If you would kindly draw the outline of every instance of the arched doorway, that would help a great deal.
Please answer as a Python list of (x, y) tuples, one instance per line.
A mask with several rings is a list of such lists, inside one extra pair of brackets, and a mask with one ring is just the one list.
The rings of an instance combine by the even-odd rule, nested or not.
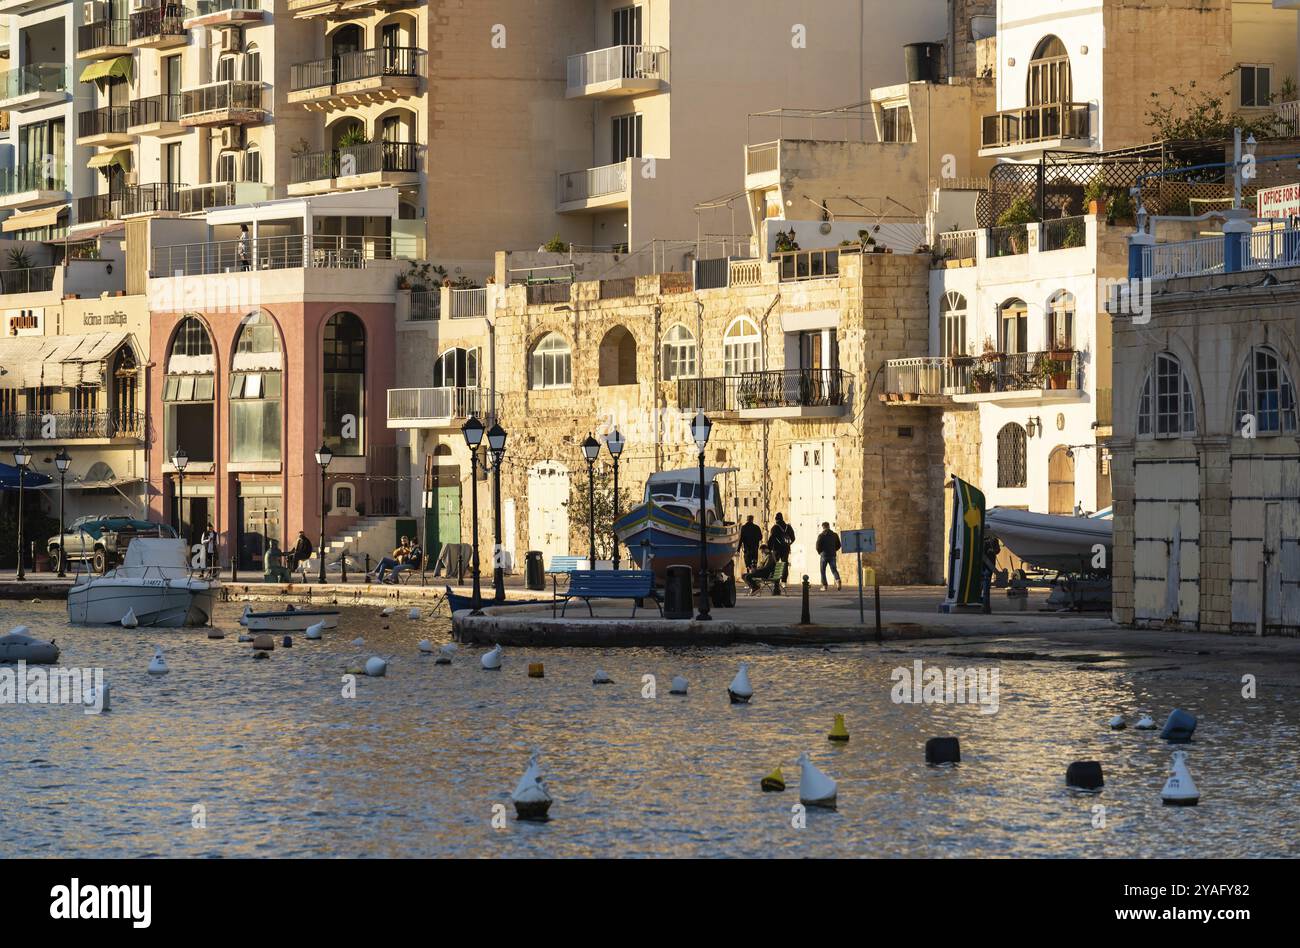
[(1048, 510), (1049, 514), (1067, 515), (1073, 512), (1075, 504), (1075, 463), (1071, 452), (1064, 444), (1054, 448), (1049, 456), (1048, 472), (1049, 486)]
[(620, 325), (612, 328), (605, 334), (599, 348), (599, 370), (598, 377), (599, 385), (604, 386), (635, 384), (637, 373), (637, 348), (635, 339), (625, 327)]
[(330, 317), (325, 326), (323, 344), (323, 379), (322, 422), (324, 443), (338, 456), (359, 456), (363, 455), (365, 407), (366, 333), (361, 318), (350, 312), (339, 312)]
[(569, 556), (569, 521), (568, 508), (570, 488), (570, 475), (566, 466), (556, 461), (543, 461), (532, 466), (529, 471), (528, 490), (529, 520), (529, 549), (543, 552), (544, 564), (549, 564), (554, 556)]
[[(439, 565), (445, 545), (461, 543), (461, 467), (454, 461), (450, 445), (438, 444), (426, 458), (424, 499), (425, 531), (425, 553), (429, 563), (434, 566)], [(446, 565), (450, 574), (456, 564), (449, 560)]]

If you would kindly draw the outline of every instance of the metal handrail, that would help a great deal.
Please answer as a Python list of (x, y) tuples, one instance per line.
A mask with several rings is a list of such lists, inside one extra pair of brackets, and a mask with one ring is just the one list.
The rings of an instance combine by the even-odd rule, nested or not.
[(312, 235), (285, 235), (283, 236), (229, 240), (156, 247), (153, 253), (152, 277), (159, 278), (276, 269), (316, 268), (323, 269), (364, 269), (374, 262), (393, 260), (391, 239), (387, 237)]

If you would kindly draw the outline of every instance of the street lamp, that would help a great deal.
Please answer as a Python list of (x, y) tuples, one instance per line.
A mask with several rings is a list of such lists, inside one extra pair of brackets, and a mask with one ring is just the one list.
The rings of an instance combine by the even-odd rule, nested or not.
[(472, 414), (461, 429), (470, 452), (471, 462), (472, 514), (472, 560), (471, 564), (473, 607), (471, 615), (481, 615), (481, 595), (479, 545), (478, 537), (479, 525), (477, 490), (477, 480), (478, 450), (484, 438), (484, 425)]
[(59, 531), (60, 542), (59, 553), (59, 560), (57, 572), (57, 577), (66, 577), (66, 551), (64, 547), (65, 517), (65, 478), (71, 462), (71, 458), (66, 451), (66, 448), (61, 448), (54, 460), (60, 478), (59, 517), (60, 522)]
[(486, 435), (492, 460), (494, 501), (494, 557), (493, 568), (494, 602), (500, 603), (505, 601), (505, 596), (502, 561), (501, 484), (501, 468), (508, 433), (496, 422)]
[(696, 617), (697, 621), (710, 621), (707, 555), (707, 490), (705, 464), (705, 451), (713, 424), (700, 409), (691, 425), (692, 436), (699, 451), (699, 508), (698, 513), (700, 525), (700, 563), (701, 585), (700, 608)]
[(594, 570), (596, 565), (594, 510), (594, 463), (600, 452), (600, 443), (589, 433), (581, 446), (588, 468), (589, 492), (589, 568)]
[(171, 460), (174, 469), (178, 476), (178, 491), (176, 508), (178, 531), (188, 544), (189, 540), (184, 528), (183, 497), (183, 483), (184, 473), (189, 461), (188, 455), (182, 447), (178, 447)]
[(21, 581), (25, 579), (23, 556), (23, 516), (25, 475), (27, 467), (31, 461), (31, 454), (23, 443), (17, 448), (13, 455), (19, 474), (18, 514), (17, 525), (17, 550), (18, 556), (17, 563), (16, 580)]
[(328, 506), (326, 486), (326, 475), (327, 469), (333, 458), (332, 452), (323, 441), (315, 454), (315, 459), (320, 468), (320, 529), (318, 583), (323, 585), (326, 581), (326, 553), (325, 546), (326, 514)]
[(606, 445), (613, 460), (613, 525), (612, 529), (613, 555), (613, 568), (616, 572), (620, 566), (619, 548), (616, 527), (620, 513), (620, 502), (618, 486), (618, 471), (619, 459), (625, 445), (625, 440), (616, 427), (606, 438)]

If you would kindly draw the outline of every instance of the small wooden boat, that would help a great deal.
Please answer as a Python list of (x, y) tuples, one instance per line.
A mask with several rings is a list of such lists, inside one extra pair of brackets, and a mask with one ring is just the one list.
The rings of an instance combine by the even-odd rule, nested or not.
[(706, 560), (709, 570), (716, 575), (729, 575), (733, 571), (739, 536), (739, 525), (725, 520), (717, 477), (738, 469), (705, 467), (704, 478), (709, 487), (705, 504), (700, 503), (700, 474), (698, 468), (663, 471), (652, 475), (647, 481), (643, 503), (619, 519), (615, 525), (615, 533), (639, 568), (652, 570), (658, 583), (664, 582), (668, 566), (685, 565), (697, 571), (700, 560), (701, 533), (699, 516), (702, 505), (706, 519)]
[(339, 611), (331, 609), (301, 609), (289, 604), (285, 609), (277, 611), (254, 612), (247, 607), (239, 623), (252, 631), (270, 632), (289, 631), (305, 631), (311, 626), (321, 623), (323, 628), (328, 629), (338, 628)]

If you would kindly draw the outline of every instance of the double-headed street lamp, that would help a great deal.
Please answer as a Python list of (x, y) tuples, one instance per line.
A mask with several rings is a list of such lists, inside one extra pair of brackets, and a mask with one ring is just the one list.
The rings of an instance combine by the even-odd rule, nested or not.
[(626, 442), (616, 426), (605, 440), (606, 445), (613, 460), (613, 514), (612, 527), (613, 559), (613, 569), (617, 571), (620, 566), (619, 546), (616, 527), (620, 514), (620, 502), (618, 484), (618, 467), (620, 457)]
[(589, 433), (581, 446), (588, 468), (589, 494), (589, 569), (596, 570), (595, 530), (594, 517), (594, 464), (599, 455), (601, 447), (599, 442)]
[(59, 533), (60, 541), (57, 577), (66, 577), (66, 550), (64, 544), (65, 520), (65, 484), (66, 474), (70, 466), (71, 459), (65, 448), (61, 448), (54, 461), (60, 480), (59, 507)]
[(24, 495), (25, 475), (27, 468), (31, 461), (31, 454), (23, 443), (12, 454), (19, 473), (18, 516), (17, 521), (17, 561), (16, 580), (23, 581), (25, 577), (23, 557)]
[(182, 447), (178, 447), (171, 459), (171, 463), (178, 477), (178, 484), (177, 505), (176, 509), (178, 532), (188, 545), (189, 538), (185, 529), (183, 498), (183, 484), (184, 474), (189, 461), (189, 456)]
[(326, 581), (326, 551), (325, 547), (326, 515), (328, 507), (326, 480), (327, 469), (333, 458), (332, 452), (323, 441), (315, 454), (315, 459), (320, 469), (320, 526), (319, 557), (318, 583), (323, 585)]
[(480, 565), (478, 536), (479, 528), (477, 489), (478, 450), (483, 440), (485, 430), (483, 424), (472, 414), (461, 429), (470, 452), (471, 465), (472, 513), (472, 559), (471, 564), (473, 608), (470, 615), (482, 615), (481, 604)]
[(486, 435), (492, 463), (494, 500), (494, 543), (493, 568), (494, 602), (501, 603), (505, 601), (502, 558), (501, 485), (501, 468), (508, 434), (496, 421)]
[(701, 584), (700, 605), (696, 621), (710, 621), (707, 552), (707, 521), (708, 487), (706, 483), (705, 452), (711, 431), (712, 423), (701, 409), (691, 424), (692, 435), (699, 452), (699, 508), (698, 512), (700, 527), (700, 564)]

